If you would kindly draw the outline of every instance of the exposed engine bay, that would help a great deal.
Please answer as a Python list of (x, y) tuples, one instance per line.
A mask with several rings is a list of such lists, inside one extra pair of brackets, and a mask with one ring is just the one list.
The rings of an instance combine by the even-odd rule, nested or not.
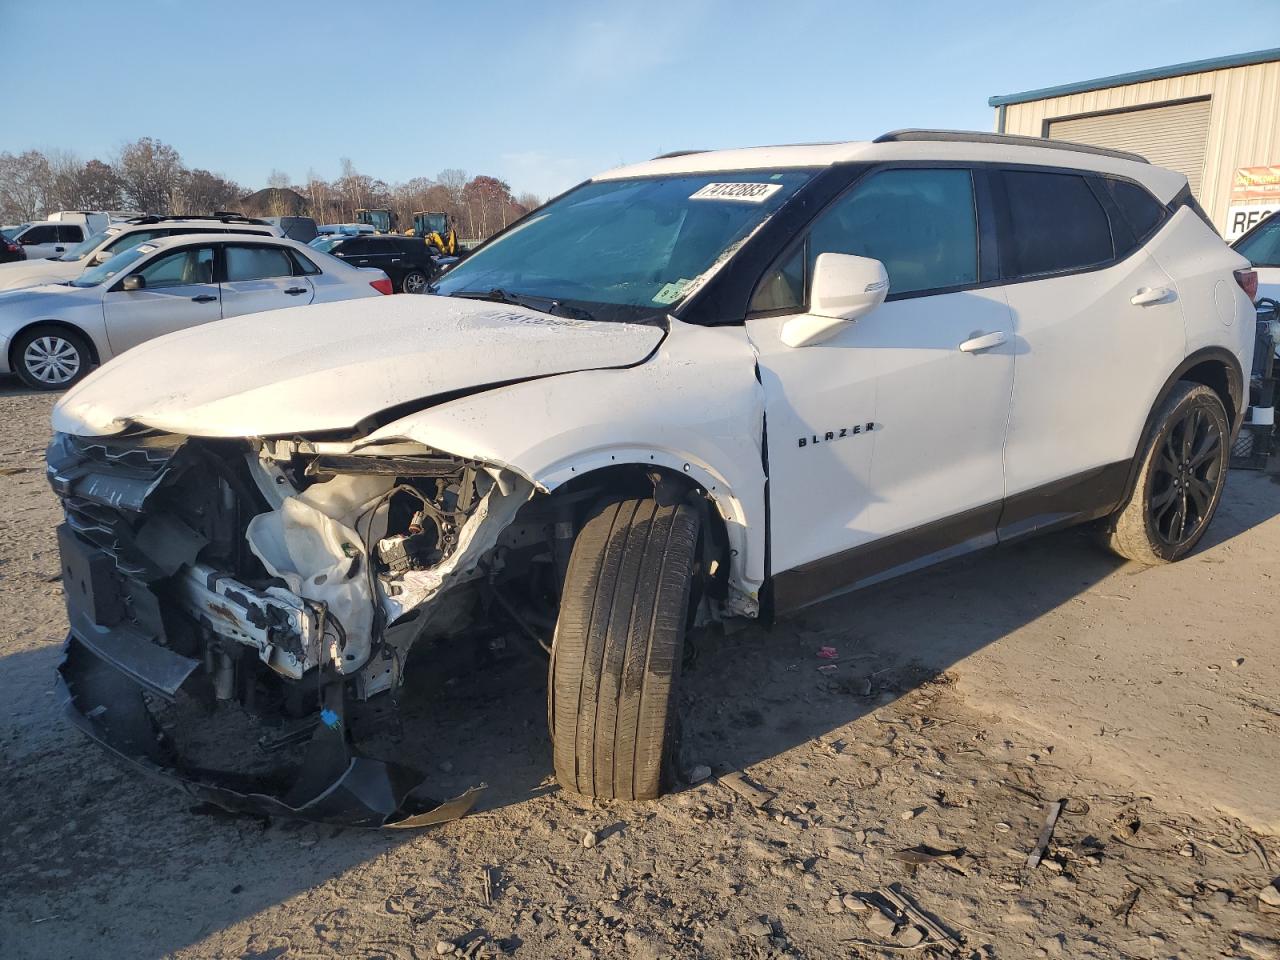
[[(61, 674), (76, 723), (117, 754), (224, 807), (348, 824), (415, 826), (460, 816), (476, 801), (475, 789), (443, 805), (420, 795), (420, 776), (391, 762), (365, 758), (353, 745), (345, 715), (347, 704), (395, 691), (403, 682), (409, 650), (509, 634), (548, 652), (579, 513), (602, 495), (598, 486), (586, 483), (547, 494), (515, 471), (401, 441), (363, 447), (348, 438), (215, 440), (137, 430), (105, 439), (56, 435), (48, 454), (49, 483), (63, 500), (67, 521), (59, 530), (71, 632)], [(180, 756), (162, 720), (171, 704), (190, 699), (207, 711), (236, 708), (281, 728), (279, 738), (306, 747), (286, 783), (265, 790), (241, 770), (215, 771)], [(652, 496), (663, 484), (658, 475), (631, 474)], [(713, 582), (700, 616), (712, 616), (717, 593)]]

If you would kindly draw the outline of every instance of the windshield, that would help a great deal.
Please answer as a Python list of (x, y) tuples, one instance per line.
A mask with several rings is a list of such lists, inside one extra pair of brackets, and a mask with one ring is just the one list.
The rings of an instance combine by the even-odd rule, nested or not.
[(452, 268), (432, 289), (440, 295), (497, 295), (581, 304), (598, 316), (592, 305), (616, 308), (612, 312), (632, 317), (663, 312), (693, 292), (716, 265), (729, 257), (746, 238), (812, 176), (808, 171), (750, 170), (596, 182), (582, 186), (549, 205)]
[(119, 232), (119, 228), (113, 228), (92, 235), (81, 243), (73, 247), (57, 259), (66, 262), (72, 262), (82, 260), (93, 252), (109, 238)]
[(138, 247), (132, 247), (117, 254), (98, 266), (86, 270), (76, 279), (70, 284), (77, 287), (89, 287), (96, 286), (110, 279), (128, 268), (142, 258), (157, 249), (153, 246), (145, 245)]

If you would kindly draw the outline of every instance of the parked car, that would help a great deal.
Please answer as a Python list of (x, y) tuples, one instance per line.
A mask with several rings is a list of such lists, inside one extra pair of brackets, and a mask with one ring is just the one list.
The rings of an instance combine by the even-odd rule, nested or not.
[(0, 265), (26, 260), (26, 254), (21, 245), (17, 243), (15, 239), (16, 233), (21, 225), (7, 226), (0, 227)]
[(316, 237), (311, 246), (356, 265), (373, 267), (383, 270), (391, 279), (397, 291), (405, 293), (422, 293), (429, 282), (439, 271), (431, 249), (421, 238), (388, 234), (372, 235), (337, 235)]
[(1265, 297), (1274, 300), (1280, 299), (1280, 210), (1258, 223), (1246, 233), (1232, 243), (1232, 247), (1251, 262), (1257, 273), (1257, 288), (1255, 297)]
[[(772, 618), (844, 591), (1046, 530), (1091, 521), (1114, 552), (1145, 564), (1175, 561), (1196, 548), (1219, 505), (1254, 336), (1250, 265), (1208, 226), (1182, 175), (1118, 152), (1035, 138), (903, 130), (874, 141), (685, 153), (602, 173), (517, 222), (441, 277), (432, 296), (393, 298), (237, 319), (168, 336), (97, 371), (57, 404), (47, 470), (68, 518), (59, 531), (70, 632), (61, 675), (78, 725), (152, 773), (166, 767), (198, 796), (238, 809), (363, 824), (420, 823), (412, 772), (361, 753), (343, 713), (351, 703), (388, 695), (404, 682), (406, 656), (438, 672), (445, 652), (521, 637), (550, 650), (549, 709), (555, 772), (563, 788), (614, 800), (655, 798), (672, 778), (681, 662), (689, 626), (737, 618)], [(309, 716), (310, 747), (293, 793), (273, 793), (195, 759), (178, 769), (164, 724), (188, 715), (211, 743), (231, 738), (209, 713), (182, 713), (187, 692), (266, 713)], [(471, 794), (424, 816), (438, 821), (466, 810)], [(175, 704), (154, 721), (138, 691)]]
[[(0, 373), (14, 372), (32, 389), (62, 389), (78, 381), (95, 365), (162, 334), (246, 314), (393, 293), (389, 279), (379, 271), (356, 268), (291, 240), (243, 233), (219, 235), (181, 234), (129, 247), (69, 282), (0, 292)], [(188, 356), (183, 364), (194, 370), (203, 358), (197, 352)]]
[(208, 216), (144, 216), (110, 225), (59, 256), (9, 265), (0, 265), (0, 290), (16, 289), (74, 279), (86, 269), (99, 265), (129, 247), (166, 236), (194, 233), (244, 233), (262, 236), (281, 236), (281, 227), (265, 222), (230, 214)]
[(88, 234), (85, 225), (77, 223), (62, 223), (50, 221), (40, 221), (20, 225), (12, 232), (12, 241), (22, 248), (25, 260), (33, 260), (60, 255), (70, 248), (82, 242)]

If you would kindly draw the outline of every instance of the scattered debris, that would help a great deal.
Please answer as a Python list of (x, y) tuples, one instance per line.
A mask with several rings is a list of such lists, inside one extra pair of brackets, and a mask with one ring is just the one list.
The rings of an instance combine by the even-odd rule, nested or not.
[(589, 830), (584, 835), (582, 839), (582, 844), (584, 847), (589, 849), (594, 847), (598, 844), (599, 840), (598, 834), (595, 831)]
[(757, 808), (763, 808), (773, 799), (774, 794), (747, 780), (741, 772), (736, 771), (720, 776), (719, 782), (746, 800)]
[(1026, 863), (1027, 867), (1033, 869), (1038, 866), (1051, 839), (1057, 821), (1065, 804), (1065, 799), (1047, 803), (1045, 809), (1046, 814), (1044, 824), (1035, 846), (1027, 858)]
[(1260, 889), (1257, 896), (1259, 910), (1265, 913), (1280, 913), (1280, 877)]
[(819, 658), (829, 660), (835, 660), (840, 657), (836, 648), (832, 646), (823, 646), (818, 649), (817, 655)]
[(1239, 942), (1238, 949), (1255, 960), (1280, 960), (1280, 941), (1273, 939), (1239, 932), (1238, 937)]
[(875, 909), (864, 920), (866, 928), (874, 935), (884, 938), (892, 937), (898, 927), (898, 921), (880, 909)]
[(687, 782), (692, 785), (699, 783), (709, 778), (712, 773), (710, 766), (703, 764), (698, 764), (691, 768), (687, 774)]
[(933, 941), (953, 952), (960, 950), (961, 944), (956, 937), (926, 914), (894, 886), (881, 889), (880, 894), (902, 913), (911, 922), (927, 931)]
[(915, 866), (942, 861), (943, 866), (963, 872), (957, 868), (956, 862), (967, 853), (964, 848), (957, 848), (948, 850), (938, 849), (923, 844), (896, 851), (891, 854), (894, 859)]
[(1111, 912), (1112, 916), (1116, 918), (1121, 919), (1125, 926), (1128, 926), (1130, 916), (1142, 891), (1140, 887), (1135, 884), (1129, 892)]

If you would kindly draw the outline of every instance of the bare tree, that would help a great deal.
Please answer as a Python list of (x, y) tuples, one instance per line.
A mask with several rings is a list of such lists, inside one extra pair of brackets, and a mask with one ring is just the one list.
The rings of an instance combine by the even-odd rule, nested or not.
[(0, 152), (0, 216), (6, 221), (27, 221), (35, 219), (44, 209), (50, 190), (51, 170), (47, 159), (40, 151), (31, 150), (18, 155)]
[(237, 183), (207, 170), (197, 168), (188, 172), (181, 185), (182, 212), (192, 214), (207, 214), (222, 210), (234, 210), (244, 191)]
[(179, 188), (186, 173), (180, 156), (175, 148), (152, 138), (144, 137), (123, 147), (115, 167), (122, 184), (124, 199), (138, 210), (155, 213), (167, 212), (173, 207), (174, 194)]

